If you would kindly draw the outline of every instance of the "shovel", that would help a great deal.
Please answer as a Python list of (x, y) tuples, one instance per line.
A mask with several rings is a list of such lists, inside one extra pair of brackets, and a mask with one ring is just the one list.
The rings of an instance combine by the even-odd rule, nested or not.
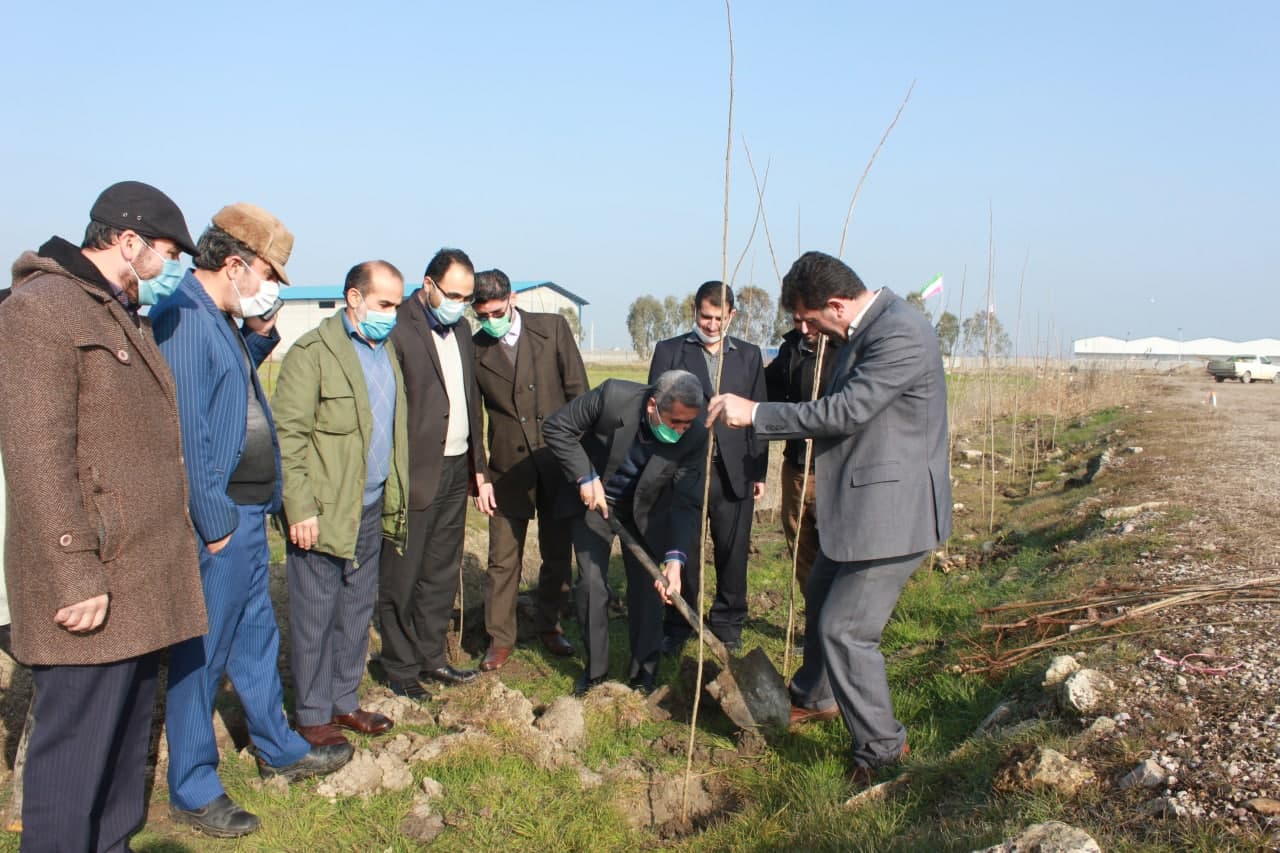
[[(719, 675), (707, 685), (707, 693), (717, 701), (730, 720), (741, 729), (784, 729), (789, 725), (791, 700), (784, 681), (763, 650), (758, 647), (742, 657), (732, 657), (722, 642), (712, 633), (704, 630), (701, 619), (680, 596), (674, 596), (671, 601), (680, 614), (704, 641), (722, 667)], [(666, 586), (665, 577), (648, 553), (631, 532), (613, 515), (606, 520), (624, 546), (654, 579)]]

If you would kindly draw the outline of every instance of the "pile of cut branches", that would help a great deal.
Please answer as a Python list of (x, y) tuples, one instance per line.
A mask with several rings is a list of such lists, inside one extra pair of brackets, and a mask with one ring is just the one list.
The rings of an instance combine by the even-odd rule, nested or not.
[[(973, 641), (974, 653), (960, 658), (966, 671), (997, 673), (1024, 661), (1046, 649), (1100, 642), (1119, 634), (1133, 635), (1157, 632), (1160, 628), (1129, 630), (1133, 623), (1167, 609), (1224, 600), (1280, 603), (1280, 574), (1243, 580), (1231, 580), (1156, 588), (1140, 584), (1120, 584), (1102, 581), (1073, 598), (1010, 603), (984, 609), (979, 613), (986, 619), (1005, 619), (1020, 613), (1026, 614), (1011, 621), (988, 621), (981, 625), (982, 631), (996, 634), (991, 651)], [(1029, 637), (1031, 641), (1012, 648), (1005, 647)]]

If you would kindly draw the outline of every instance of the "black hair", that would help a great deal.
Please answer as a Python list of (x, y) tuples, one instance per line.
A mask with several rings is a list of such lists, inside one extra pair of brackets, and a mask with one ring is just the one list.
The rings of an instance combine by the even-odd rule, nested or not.
[(227, 259), (233, 256), (241, 258), (247, 266), (258, 256), (246, 245), (215, 225), (210, 225), (199, 238), (193, 260), (195, 268), (208, 271), (216, 271), (222, 269)]
[(469, 272), (474, 273), (474, 265), (466, 253), (459, 249), (446, 247), (441, 249), (436, 253), (428, 264), (424, 273), (424, 278), (429, 278), (438, 284), (445, 274), (456, 264), (460, 264)]
[(108, 248), (119, 240), (124, 233), (122, 229), (94, 221), (90, 221), (85, 231), (81, 246), (82, 249), (99, 250)]
[(831, 298), (854, 299), (866, 292), (865, 284), (852, 269), (837, 258), (818, 251), (809, 251), (797, 259), (783, 279), (779, 302), (784, 310), (793, 311), (799, 305), (812, 309), (822, 308)]
[(729, 310), (733, 311), (735, 303), (732, 287), (724, 285), (719, 281), (708, 281), (700, 285), (695, 294), (693, 302), (695, 312), (701, 309), (703, 301), (709, 301), (714, 307), (722, 307), (721, 295), (723, 291)]
[(500, 270), (494, 269), (475, 273), (475, 287), (472, 299), (473, 305), (491, 301), (508, 299), (512, 291), (511, 284), (508, 276)]

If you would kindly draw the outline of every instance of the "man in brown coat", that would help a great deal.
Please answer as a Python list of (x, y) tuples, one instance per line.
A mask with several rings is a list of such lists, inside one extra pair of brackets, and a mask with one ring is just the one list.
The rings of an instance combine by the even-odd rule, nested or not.
[(0, 311), (0, 445), (3, 449), (9, 509), (5, 555), (15, 657), (32, 667), (36, 690), (35, 718), (24, 777), (23, 850), (121, 850), (144, 819), (146, 764), (160, 650), (206, 631), (195, 535), (189, 515), (174, 380), (137, 309), (176, 282), (178, 253), (195, 249), (181, 212), (171, 199), (147, 184), (125, 182), (108, 187), (95, 202), (81, 247), (55, 236), (35, 252), (24, 253), (13, 265), (13, 294)]
[(516, 606), (528, 523), (537, 511), (539, 545), (542, 562), (536, 594), (537, 619), (534, 627), (547, 651), (557, 655), (572, 655), (573, 649), (557, 625), (563, 588), (570, 580), (572, 537), (570, 518), (583, 512), (580, 500), (541, 436), (543, 419), (590, 388), (585, 368), (567, 321), (559, 315), (517, 310), (509, 278), (497, 269), (476, 273), (473, 307), (482, 329), (474, 335), (477, 380), (488, 414), (489, 473), (495, 506), (489, 520), (489, 559), (485, 582), (485, 622), (491, 643), (480, 668), (489, 672), (504, 666), (516, 641)]

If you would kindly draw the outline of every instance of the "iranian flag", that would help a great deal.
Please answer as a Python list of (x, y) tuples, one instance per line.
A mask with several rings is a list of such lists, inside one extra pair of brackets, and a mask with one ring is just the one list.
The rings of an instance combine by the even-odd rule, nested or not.
[(926, 300), (931, 297), (940, 294), (943, 289), (943, 276), (939, 274), (929, 281), (920, 292), (920, 296), (922, 300)]

